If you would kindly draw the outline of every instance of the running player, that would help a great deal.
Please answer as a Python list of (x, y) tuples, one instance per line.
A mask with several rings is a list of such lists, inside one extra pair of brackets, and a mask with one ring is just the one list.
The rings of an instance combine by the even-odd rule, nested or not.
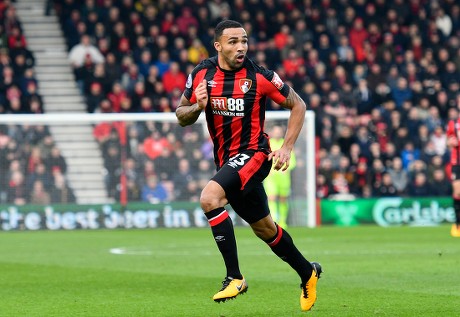
[[(214, 238), (221, 253), (226, 267), (226, 274), (221, 290), (213, 296), (214, 301), (223, 302), (247, 291), (248, 285), (240, 270), (233, 225), (225, 206), (229, 203), (240, 217), (249, 223), (255, 234), (267, 244), (275, 254), (290, 265), (299, 274), (301, 281), (301, 291), (300, 302), (302, 310), (310, 310), (316, 300), (316, 284), (321, 272), (321, 267), (317, 262), (308, 262), (294, 244), (289, 234), (272, 220), (268, 206), (267, 197), (262, 182), (270, 171), (273, 162), (275, 170), (287, 171), (291, 153), (304, 121), (306, 105), (292, 88), (285, 84), (275, 72), (260, 67), (246, 56), (248, 49), (248, 37), (246, 31), (238, 21), (226, 20), (216, 25), (214, 46), (218, 54), (201, 62), (189, 76), (176, 113), (180, 126), (192, 125), (204, 109), (210, 135), (214, 145), (214, 156), (217, 172), (202, 191), (200, 200), (201, 206), (210, 224)], [(280, 149), (271, 152), (268, 135), (264, 132), (265, 104), (267, 96), (291, 112), (283, 144)]]

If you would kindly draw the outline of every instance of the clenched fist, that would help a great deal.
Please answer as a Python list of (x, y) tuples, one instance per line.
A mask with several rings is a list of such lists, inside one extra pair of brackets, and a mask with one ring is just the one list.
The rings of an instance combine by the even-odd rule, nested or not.
[(206, 107), (208, 100), (208, 96), (207, 89), (206, 84), (207, 86), (207, 82), (204, 78), (203, 81), (200, 83), (199, 83), (194, 92), (197, 100), (198, 107), (202, 110)]

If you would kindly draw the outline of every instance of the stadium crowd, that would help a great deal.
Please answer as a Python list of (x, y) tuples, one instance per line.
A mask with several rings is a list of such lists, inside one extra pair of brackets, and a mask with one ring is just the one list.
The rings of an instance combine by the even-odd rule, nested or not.
[[(72, 190), (68, 185), (66, 178), (67, 164), (48, 129), (44, 126), (20, 125), (10, 125), (0, 124), (0, 203), (12, 203), (20, 206), (27, 203), (40, 204), (75, 202), (75, 197)], [(32, 52), (27, 49), (27, 40), (24, 36), (20, 21), (13, 4), (9, 1), (1, 1), (0, 9), (0, 115), (7, 114), (43, 113), (43, 102), (38, 90), (38, 83), (34, 73), (34, 68), (35, 61)]]
[[(86, 99), (88, 112), (174, 112), (188, 74), (199, 61), (213, 54), (213, 29), (217, 22), (229, 18), (241, 21), (250, 36), (249, 55), (260, 64), (276, 71), (284, 81), (293, 86), (316, 114), (316, 136), (318, 140), (317, 196), (321, 198), (333, 195), (351, 195), (359, 197), (404, 196), (449, 196), (451, 191), (445, 129), (448, 120), (457, 117), (460, 106), (460, 6), (456, 0), (389, 0), (251, 0), (247, 1), (161, 0), (54, 0), (51, 4), (58, 14), (69, 49), (69, 57), (79, 86)], [(130, 200), (158, 201), (179, 198), (196, 200), (203, 184), (213, 172), (212, 148), (200, 129), (190, 127), (179, 131), (173, 123), (128, 125), (129, 142), (126, 149), (121, 149), (116, 126), (102, 124), (96, 127), (94, 133), (104, 153), (107, 176), (107, 187), (112, 197), (117, 197), (121, 171), (127, 175)], [(5, 22), (1, 33), (18, 38), (18, 33)], [(266, 109), (282, 111), (277, 105), (269, 101)], [(3, 111), (14, 112), (9, 100)], [(125, 151), (127, 159), (120, 163)], [(18, 59), (10, 54), (12, 62)], [(23, 53), (26, 60), (31, 55)]]

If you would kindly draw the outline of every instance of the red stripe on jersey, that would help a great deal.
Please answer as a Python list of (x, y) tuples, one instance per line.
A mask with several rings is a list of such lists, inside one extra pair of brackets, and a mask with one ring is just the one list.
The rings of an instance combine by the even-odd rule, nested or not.
[(283, 232), (282, 228), (278, 225), (277, 226), (277, 234), (275, 238), (272, 242), (266, 243), (271, 247), (272, 247), (276, 246), (281, 239)]
[(229, 215), (227, 211), (225, 210), (216, 216), (210, 219), (208, 219), (208, 221), (211, 227), (215, 226), (219, 224), (229, 217)]
[(241, 190), (243, 190), (246, 184), (252, 177), (260, 168), (265, 161), (268, 155), (263, 152), (256, 152), (252, 158), (240, 169), (238, 173), (241, 180)]

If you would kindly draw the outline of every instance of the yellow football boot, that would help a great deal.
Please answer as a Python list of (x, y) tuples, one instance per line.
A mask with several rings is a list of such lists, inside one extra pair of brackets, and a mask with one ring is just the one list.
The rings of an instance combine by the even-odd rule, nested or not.
[(451, 230), (451, 235), (454, 237), (460, 237), (460, 228), (455, 224), (453, 224)]
[(322, 269), (320, 264), (316, 262), (312, 262), (313, 271), (311, 276), (309, 280), (305, 283), (300, 284), (301, 288), (300, 303), (302, 311), (306, 311), (310, 310), (313, 306), (317, 298), (316, 285), (321, 273), (322, 273)]
[(248, 286), (245, 279), (235, 279), (230, 277), (226, 277), (222, 283), (222, 287), (220, 291), (213, 296), (213, 300), (216, 302), (224, 302), (227, 300), (235, 298), (237, 295), (242, 294), (246, 292), (248, 288)]

